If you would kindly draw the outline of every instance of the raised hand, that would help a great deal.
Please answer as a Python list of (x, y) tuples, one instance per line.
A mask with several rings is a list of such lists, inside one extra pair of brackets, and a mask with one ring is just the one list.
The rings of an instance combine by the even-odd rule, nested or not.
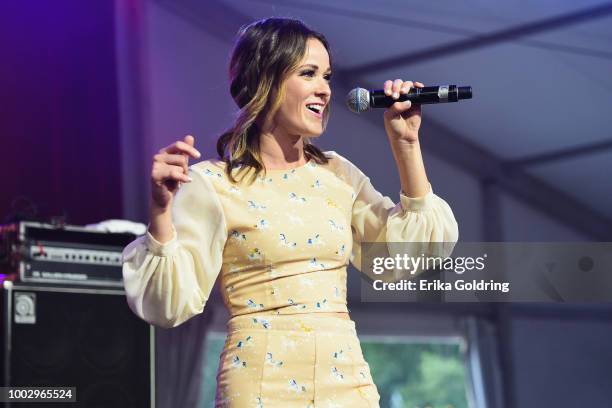
[(202, 154), (194, 148), (194, 136), (188, 135), (181, 140), (175, 142), (161, 149), (157, 154), (153, 156), (153, 162), (151, 174), (152, 192), (152, 205), (163, 210), (170, 207), (174, 196), (183, 182), (191, 182), (191, 178), (188, 175), (188, 167), (189, 157), (200, 158)]
[[(404, 102), (396, 102), (387, 109), (384, 114), (384, 123), (387, 134), (391, 143), (414, 143), (418, 142), (418, 133), (421, 123), (421, 106), (417, 104), (413, 105), (409, 100)], [(417, 87), (421, 88), (425, 86), (422, 82), (403, 81), (401, 78), (394, 81), (389, 80), (384, 83), (384, 88), (385, 94), (397, 100), (401, 94), (407, 94), (412, 87)]]

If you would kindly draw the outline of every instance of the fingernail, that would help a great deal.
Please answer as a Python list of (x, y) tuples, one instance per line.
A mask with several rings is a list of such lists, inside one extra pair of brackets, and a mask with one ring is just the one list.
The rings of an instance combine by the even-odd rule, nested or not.
[(399, 93), (398, 92), (394, 92), (392, 96), (394, 97), (392, 98), (397, 98), (399, 97)]
[(188, 176), (187, 178), (189, 181), (190, 182), (194, 180), (192, 178)]
[(410, 107), (411, 105), (411, 101), (409, 100), (405, 101), (404, 102), (404, 103), (406, 107)]
[(201, 153), (198, 151), (196, 151), (196, 157), (199, 158), (201, 157)]

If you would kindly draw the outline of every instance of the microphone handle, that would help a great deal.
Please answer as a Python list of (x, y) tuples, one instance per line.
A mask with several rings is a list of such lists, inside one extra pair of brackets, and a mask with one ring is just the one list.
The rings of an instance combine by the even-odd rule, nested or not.
[(393, 103), (409, 100), (414, 104), (431, 104), (451, 102), (456, 102), (461, 99), (470, 99), (472, 96), (471, 86), (443, 85), (445, 86), (434, 86), (419, 88), (412, 87), (407, 94), (403, 94), (396, 100), (391, 97), (386, 95), (383, 90), (376, 90), (370, 91), (370, 106), (374, 108), (389, 108)]

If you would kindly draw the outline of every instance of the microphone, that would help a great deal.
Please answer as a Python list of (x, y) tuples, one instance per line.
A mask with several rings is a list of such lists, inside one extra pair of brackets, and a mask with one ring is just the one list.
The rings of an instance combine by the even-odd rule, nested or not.
[(353, 112), (358, 113), (366, 111), (370, 108), (388, 108), (394, 103), (409, 100), (414, 104), (432, 104), (450, 102), (456, 102), (463, 99), (472, 99), (472, 86), (443, 85), (441, 86), (432, 86), (420, 88), (412, 87), (407, 94), (400, 94), (399, 99), (394, 99), (390, 96), (385, 95), (384, 90), (375, 90), (369, 91), (362, 88), (355, 88), (348, 93), (346, 100), (347, 107)]

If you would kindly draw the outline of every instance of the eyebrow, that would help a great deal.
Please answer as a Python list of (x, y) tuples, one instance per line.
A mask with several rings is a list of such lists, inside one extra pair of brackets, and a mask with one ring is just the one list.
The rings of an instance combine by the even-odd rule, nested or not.
[[(309, 67), (313, 68), (313, 69), (317, 70), (320, 68), (317, 65), (313, 64), (307, 64), (300, 66), (300, 68)], [(332, 67), (328, 68), (326, 72), (330, 72), (333, 70), (330, 68)]]

